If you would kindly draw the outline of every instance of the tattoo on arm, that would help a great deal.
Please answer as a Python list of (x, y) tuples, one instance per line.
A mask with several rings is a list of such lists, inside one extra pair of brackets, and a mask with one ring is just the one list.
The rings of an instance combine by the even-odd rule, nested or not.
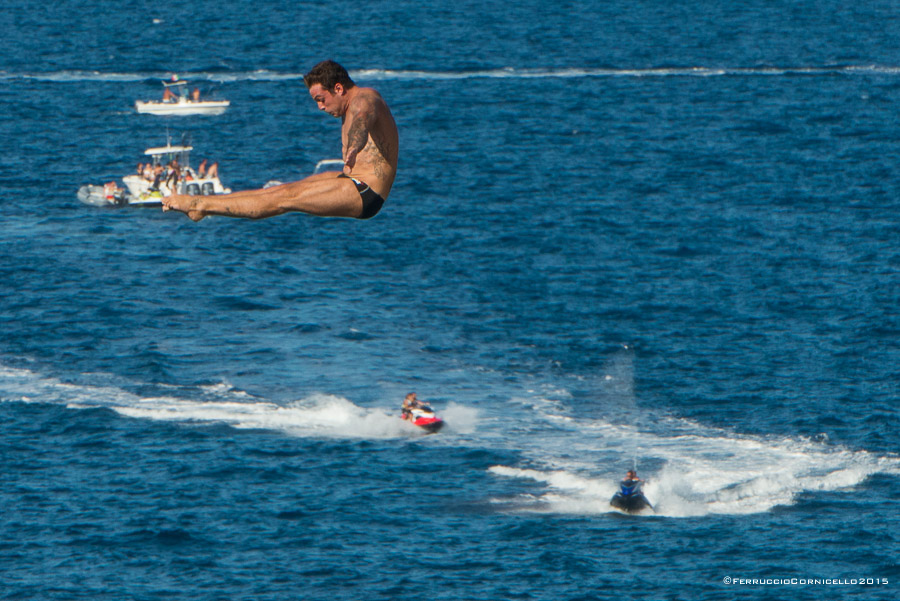
[(354, 150), (359, 153), (364, 149), (369, 137), (369, 130), (374, 120), (374, 108), (370, 100), (366, 98), (360, 98), (353, 109), (353, 121), (350, 126), (347, 138), (348, 149)]
[(368, 138), (368, 132), (365, 121), (365, 116), (361, 114), (357, 114), (348, 132), (348, 138), (347, 143), (349, 149), (359, 152), (364, 148)]

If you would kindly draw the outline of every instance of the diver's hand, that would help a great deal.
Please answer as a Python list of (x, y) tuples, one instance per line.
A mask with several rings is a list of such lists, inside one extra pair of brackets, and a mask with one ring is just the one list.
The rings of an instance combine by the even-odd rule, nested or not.
[(358, 150), (348, 148), (344, 154), (343, 161), (344, 159), (344, 166), (343, 171), (346, 175), (350, 175), (352, 169), (355, 165), (356, 159), (358, 154)]
[(185, 213), (191, 219), (196, 222), (204, 218), (205, 214), (199, 209), (198, 205), (201, 199), (195, 196), (179, 194), (175, 194), (162, 199), (163, 211), (175, 210)]

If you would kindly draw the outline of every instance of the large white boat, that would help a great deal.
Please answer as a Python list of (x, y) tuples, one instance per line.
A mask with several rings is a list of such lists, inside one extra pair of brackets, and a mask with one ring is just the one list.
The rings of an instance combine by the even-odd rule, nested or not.
[(195, 195), (227, 194), (231, 192), (230, 188), (225, 188), (219, 179), (217, 164), (213, 164), (209, 169), (205, 169), (205, 160), (201, 169), (197, 170), (190, 166), (190, 153), (193, 147), (167, 144), (166, 146), (149, 148), (144, 152), (150, 161), (142, 168), (140, 173), (133, 173), (122, 178), (123, 186), (118, 186), (114, 181), (103, 185), (85, 185), (78, 190), (78, 197), (83, 203), (97, 206), (112, 205), (151, 206), (161, 206), (163, 198), (176, 193)]
[(136, 101), (135, 108), (140, 113), (169, 116), (174, 115), (220, 115), (230, 106), (230, 101), (224, 100), (199, 100), (199, 90), (195, 88), (193, 93), (188, 93), (188, 82), (173, 76), (172, 81), (162, 82), (164, 86), (164, 95), (162, 101)]

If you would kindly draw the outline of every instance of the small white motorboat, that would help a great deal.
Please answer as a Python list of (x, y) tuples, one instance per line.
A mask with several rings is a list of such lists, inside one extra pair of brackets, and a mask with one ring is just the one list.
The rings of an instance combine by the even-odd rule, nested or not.
[(97, 206), (120, 205), (126, 204), (126, 200), (127, 190), (117, 185), (114, 180), (103, 185), (84, 185), (80, 187), (77, 193), (77, 197), (82, 203)]
[(163, 147), (154, 147), (146, 150), (145, 154), (150, 160), (140, 173), (133, 173), (122, 178), (123, 187), (118, 186), (114, 181), (101, 185), (85, 185), (80, 188), (77, 195), (80, 201), (86, 204), (97, 206), (113, 205), (146, 206), (160, 206), (163, 198), (174, 194), (207, 195), (231, 193), (230, 189), (224, 187), (219, 179), (217, 164), (212, 165), (209, 170), (203, 168), (196, 170), (190, 166), (190, 153), (193, 147), (167, 144)]
[(173, 76), (172, 81), (168, 82), (162, 82), (164, 86), (164, 95), (162, 101), (136, 101), (135, 106), (138, 113), (168, 116), (175, 115), (220, 115), (230, 106), (230, 101), (199, 100), (199, 89), (195, 88), (192, 94), (188, 92), (188, 82)]
[[(312, 175), (330, 171), (343, 171), (344, 165), (343, 159), (324, 159), (317, 162)], [(262, 187), (265, 189), (283, 184), (284, 182), (277, 180), (270, 180)]]
[(324, 159), (319, 161), (318, 161), (314, 169), (314, 174), (330, 171), (343, 171), (344, 167), (344, 163), (343, 159)]

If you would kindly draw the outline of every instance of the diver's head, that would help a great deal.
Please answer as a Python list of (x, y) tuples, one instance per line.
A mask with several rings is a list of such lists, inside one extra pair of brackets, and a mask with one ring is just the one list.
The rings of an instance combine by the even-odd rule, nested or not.
[(631, 479), (637, 478), (636, 477), (636, 472), (633, 470), (628, 470), (626, 474), (627, 477)]

